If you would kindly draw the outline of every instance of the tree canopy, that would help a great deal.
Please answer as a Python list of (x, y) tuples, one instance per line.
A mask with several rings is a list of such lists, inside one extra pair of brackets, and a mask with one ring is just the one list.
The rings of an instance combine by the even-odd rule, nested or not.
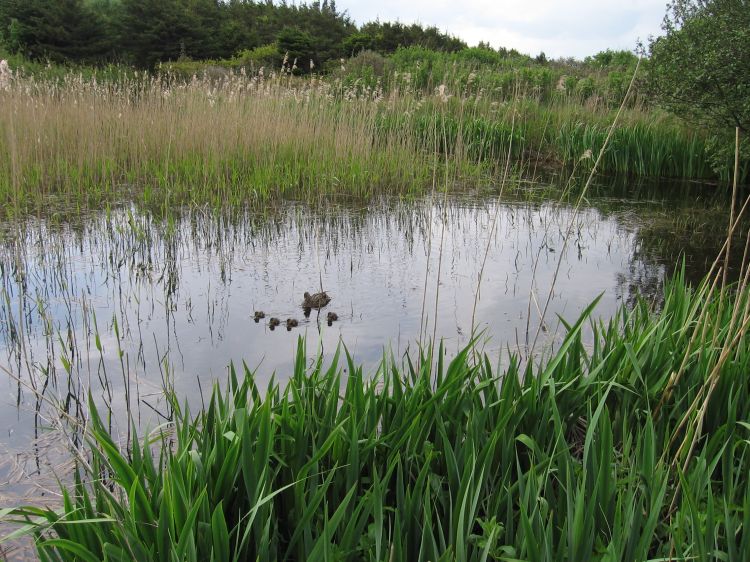
[(74, 60), (82, 62), (93, 62), (105, 56), (111, 45), (101, 13), (81, 0), (4, 0), (0, 5), (0, 22), (2, 22), (2, 35), (8, 48), (34, 58), (46, 58), (54, 62), (64, 62)]
[(746, 133), (750, 128), (750, 0), (672, 0), (662, 26), (665, 34), (650, 41), (648, 87), (659, 103), (669, 110), (689, 118), (701, 121), (722, 129), (738, 127)]
[(1, 0), (0, 5), (0, 38), (6, 49), (33, 59), (67, 63), (94, 63), (123, 62), (143, 68), (152, 68), (159, 63), (184, 57), (201, 60), (225, 58), (266, 45), (276, 45), (281, 59), (288, 51), (290, 59), (299, 58), (300, 68), (309, 68), (311, 59), (317, 65), (368, 49), (387, 54), (401, 47), (416, 45), (440, 51), (453, 51), (466, 47), (465, 43), (432, 27), (394, 23), (371, 22), (358, 29), (346, 13), (339, 11), (334, 0), (313, 1), (309, 4), (250, 0)]

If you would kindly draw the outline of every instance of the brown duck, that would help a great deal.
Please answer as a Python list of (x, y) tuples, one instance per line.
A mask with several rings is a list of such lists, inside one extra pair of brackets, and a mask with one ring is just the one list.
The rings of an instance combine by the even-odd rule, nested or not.
[(302, 306), (306, 309), (310, 309), (312, 308), (319, 309), (324, 307), (331, 301), (331, 297), (329, 297), (325, 291), (313, 294), (305, 292)]

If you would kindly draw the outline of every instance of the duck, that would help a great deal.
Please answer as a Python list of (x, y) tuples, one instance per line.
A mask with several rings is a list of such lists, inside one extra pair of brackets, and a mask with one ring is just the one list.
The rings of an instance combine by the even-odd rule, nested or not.
[(265, 314), (263, 311), (255, 311), (254, 314), (254, 319), (255, 323), (257, 323), (262, 319), (264, 319), (266, 315)]
[(327, 322), (329, 326), (331, 326), (333, 322), (338, 320), (338, 315), (334, 312), (328, 312), (327, 317)]
[(274, 317), (272, 317), (269, 322), (269, 326), (271, 330), (275, 330), (275, 327), (279, 326), (281, 322), (278, 318)]
[(312, 295), (308, 292), (304, 292), (303, 306), (304, 309), (312, 308), (319, 309), (324, 307), (331, 301), (331, 297), (329, 297), (325, 291), (323, 291)]
[(298, 326), (298, 322), (296, 319), (290, 318), (286, 320), (286, 323), (287, 331), (291, 331), (291, 329)]

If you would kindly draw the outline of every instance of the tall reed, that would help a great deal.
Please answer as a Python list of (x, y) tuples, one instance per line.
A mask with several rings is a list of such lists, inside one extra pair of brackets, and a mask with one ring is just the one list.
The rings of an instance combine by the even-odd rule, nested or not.
[[(9, 89), (0, 91), (0, 202), (15, 209), (48, 207), (51, 197), (73, 207), (91, 207), (115, 199), (129, 199), (166, 208), (188, 202), (223, 206), (290, 196), (312, 200), (331, 193), (365, 197), (381, 191), (404, 193), (431, 187), (432, 157), (436, 151), (447, 160), (458, 182), (498, 181), (509, 153), (518, 169), (532, 158), (554, 164), (576, 161), (588, 150), (596, 151), (603, 141), (611, 117), (607, 108), (584, 107), (573, 100), (545, 103), (523, 90), (516, 90), (513, 104), (488, 92), (451, 81), (428, 93), (405, 86), (386, 91), (381, 87), (345, 86), (339, 79), (231, 74), (182, 81), (168, 75), (127, 74), (118, 79), (100, 80), (69, 74), (58, 80), (43, 81), (15, 75)], [(667, 120), (655, 120), (646, 112), (630, 108), (600, 166), (603, 171), (638, 175), (712, 177), (703, 137)], [(519, 117), (512, 127), (510, 106), (516, 107)]]
[(421, 183), (427, 172), (415, 155), (412, 140), (403, 134), (395, 134), (376, 142), (377, 103), (369, 99), (348, 103), (336, 99), (327, 86), (309, 83), (303, 91), (286, 87), (277, 80), (247, 79), (239, 75), (220, 83), (204, 80), (178, 84), (147, 76), (118, 85), (83, 81), (72, 76), (60, 83), (36, 82), (30, 79), (14, 85), (1, 104), (0, 169), (0, 199), (39, 202), (51, 195), (75, 202), (95, 202), (129, 194), (147, 203), (154, 200), (174, 204), (191, 201), (227, 204), (290, 194), (305, 196), (337, 191), (367, 195), (378, 189), (408, 190)]

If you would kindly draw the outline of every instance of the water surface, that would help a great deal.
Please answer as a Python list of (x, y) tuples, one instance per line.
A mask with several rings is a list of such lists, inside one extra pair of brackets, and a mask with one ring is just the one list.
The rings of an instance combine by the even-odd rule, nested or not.
[[(127, 206), (65, 220), (45, 217), (3, 224), (0, 251), (0, 355), (2, 395), (0, 442), (8, 455), (0, 471), (0, 499), (36, 472), (52, 471), (39, 451), (64, 443), (64, 439), (49, 440), (49, 426), (59, 426), (59, 418), (44, 402), (59, 404), (72, 417), (82, 417), (88, 391), (102, 408), (111, 409), (113, 430), (126, 434), (128, 409), (137, 424), (152, 427), (169, 413), (161, 391), (172, 386), (181, 397), (198, 407), (215, 380), (224, 380), (229, 362), (254, 368), (261, 382), (289, 377), (299, 336), (304, 336), (310, 357), (322, 352), (328, 359), (341, 342), (367, 371), (387, 353), (397, 358), (435, 336), (453, 353), (468, 343), (473, 331), (481, 334), (479, 346), (497, 362), (507, 349), (526, 357), (550, 348), (563, 337), (558, 315), (572, 321), (600, 294), (595, 316), (605, 320), (638, 295), (658, 302), (662, 283), (684, 254), (688, 278), (699, 279), (714, 258), (724, 232), (726, 200), (707, 192), (618, 193), (608, 189), (593, 195), (577, 211), (571, 202), (498, 199), (495, 194), (424, 197), (413, 200), (379, 199), (364, 205), (343, 205), (314, 209), (292, 202), (260, 212), (243, 211), (220, 215), (193, 209), (164, 220)], [(305, 317), (300, 305), (304, 291), (316, 292), (322, 287), (334, 298), (324, 311)], [(270, 316), (300, 321), (296, 329), (268, 328)], [(336, 311), (340, 320), (328, 326), (324, 314)], [(255, 310), (265, 311), (266, 320), (253, 322)]]

